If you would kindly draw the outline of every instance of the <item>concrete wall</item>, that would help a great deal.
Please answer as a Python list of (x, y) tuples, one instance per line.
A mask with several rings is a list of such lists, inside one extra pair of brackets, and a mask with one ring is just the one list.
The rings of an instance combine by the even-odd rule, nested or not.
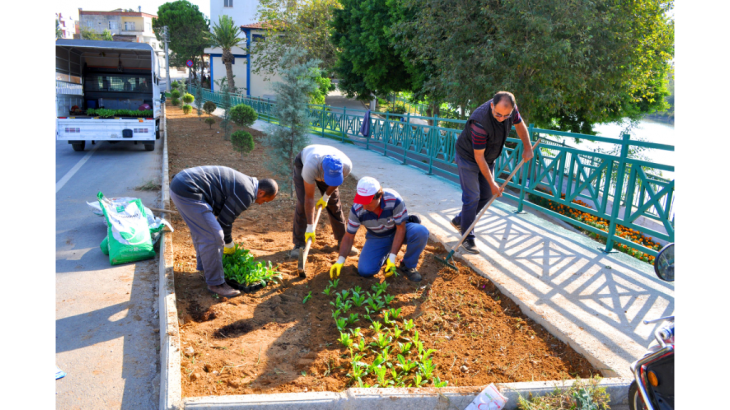
[[(116, 26), (110, 30), (112, 34), (121, 34), (121, 32), (123, 27), (121, 22), (122, 18), (121, 16), (99, 15), (82, 15), (80, 17), (80, 28), (85, 30), (88, 26), (97, 33), (102, 34), (105, 29), (109, 29), (109, 21), (115, 22)], [(90, 22), (91, 26), (88, 25)]]
[(259, 4), (259, 0), (233, 0), (233, 7), (224, 7), (224, 0), (210, 0), (211, 26), (215, 24), (219, 21), (219, 16), (223, 15), (227, 15), (231, 17), (236, 25), (240, 26), (243, 25), (252, 24), (258, 22), (255, 20), (257, 9)]
[[(236, 47), (231, 50), (235, 57), (235, 61), (232, 67), (234, 77), (235, 86), (241, 88), (246, 86), (247, 67), (246, 62), (246, 50), (242, 48)], [(215, 82), (222, 78), (226, 77), (226, 69), (221, 57), (222, 51), (220, 48), (206, 48), (205, 53), (210, 55), (210, 62), (212, 77), (212, 85), (215, 91), (219, 91), (219, 88)]]

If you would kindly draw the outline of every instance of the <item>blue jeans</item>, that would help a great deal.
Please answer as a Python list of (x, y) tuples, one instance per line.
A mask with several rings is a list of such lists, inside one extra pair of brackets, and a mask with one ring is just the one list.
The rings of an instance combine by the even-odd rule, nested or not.
[[(486, 179), (482, 174), (477, 163), (462, 159), (457, 153), (456, 157), (460, 182), (462, 189), (462, 211), (455, 218), (455, 222), (460, 226), (462, 236), (474, 221), (477, 215), (491, 198), (492, 194), (490, 186)], [(472, 230), (466, 238), (473, 240), (475, 237)], [(494, 173), (494, 163), (488, 165), (491, 172)]]
[[(362, 248), (358, 264), (358, 273), (362, 276), (368, 277), (377, 274), (384, 264), (390, 252), (395, 234), (395, 230), (391, 235), (380, 237), (367, 233), (365, 245)], [(427, 228), (420, 224), (407, 222), (404, 242), (407, 247), (403, 262), (405, 266), (410, 269), (416, 269), (420, 255), (425, 248), (428, 240), (429, 233)]]

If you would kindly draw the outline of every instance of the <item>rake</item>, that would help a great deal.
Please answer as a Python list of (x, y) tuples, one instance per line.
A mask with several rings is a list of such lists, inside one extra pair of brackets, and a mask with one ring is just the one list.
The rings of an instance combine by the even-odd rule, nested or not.
[[(299, 254), (298, 267), (298, 272), (300, 277), (306, 277), (306, 267), (307, 257), (310, 250), (312, 243), (311, 237), (307, 241), (303, 252)], [(323, 207), (318, 207), (313, 226), (314, 225), (316, 227), (322, 211)]]
[[(434, 255), (435, 259), (458, 272), (458, 268), (448, 261), (453, 258), (455, 253), (459, 248), (468, 235), (475, 227), (479, 220), (497, 197), (493, 195), (477, 216), (474, 221), (461, 237), (459, 241), (449, 252), (445, 259)], [(522, 159), (501, 186), (501, 190), (505, 189), (507, 185), (518, 171), (524, 164), (524, 159)], [(533, 153), (539, 144), (540, 140), (539, 138), (533, 147)]]

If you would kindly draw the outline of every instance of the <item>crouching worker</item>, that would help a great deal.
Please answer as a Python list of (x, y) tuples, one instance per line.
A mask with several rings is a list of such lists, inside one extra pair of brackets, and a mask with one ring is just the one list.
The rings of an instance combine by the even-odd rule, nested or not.
[[(353, 244), (355, 235), (361, 224), (367, 229), (366, 241), (361, 251), (358, 266), (358, 272), (361, 276), (368, 277), (377, 274), (382, 266), (386, 266), (385, 277), (391, 276), (395, 270), (411, 281), (420, 282), (422, 278), (416, 269), (420, 255), (426, 247), (429, 233), (426, 227), (422, 226), (418, 217), (414, 215), (409, 216), (404, 201), (395, 190), (382, 188), (377, 180), (371, 177), (364, 177), (358, 181), (356, 196), (347, 221), (346, 232), (340, 247), (338, 260), (330, 269), (330, 278), (337, 278)], [(404, 242), (407, 246), (404, 258), (396, 268), (396, 256)]]
[(233, 221), (253, 203), (261, 204), (272, 201), (278, 193), (278, 184), (272, 179), (258, 180), (227, 167), (221, 166), (202, 166), (183, 170), (174, 176), (170, 184), (170, 196), (172, 200), (189, 229), (196, 253), (197, 271), (203, 271), (209, 291), (228, 298), (239, 295), (240, 291), (232, 288), (225, 282), (222, 261), (223, 254), (231, 254), (235, 251), (231, 234)]

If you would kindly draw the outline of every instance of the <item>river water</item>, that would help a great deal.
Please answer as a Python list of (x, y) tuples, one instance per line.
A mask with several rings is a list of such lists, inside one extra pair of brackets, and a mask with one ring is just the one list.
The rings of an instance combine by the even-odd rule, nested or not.
[[(670, 145), (674, 146), (676, 142), (674, 132), (674, 126), (671, 124), (662, 123), (649, 120), (642, 120), (639, 124), (630, 131), (631, 139)], [(640, 153), (649, 161), (666, 165), (672, 165), (676, 166), (676, 151), (667, 151), (647, 148)], [(620, 139), (622, 134), (628, 123), (618, 124), (615, 123), (594, 125), (593, 129), (599, 136), (603, 137)], [(564, 138), (560, 139), (553, 136), (549, 136), (550, 139), (556, 139), (564, 141), (567, 145), (590, 151), (600, 148), (604, 150), (610, 150), (617, 146), (609, 143), (595, 142), (583, 140), (577, 145), (574, 138)], [(673, 179), (673, 172), (665, 171), (661, 172), (663, 178)]]

